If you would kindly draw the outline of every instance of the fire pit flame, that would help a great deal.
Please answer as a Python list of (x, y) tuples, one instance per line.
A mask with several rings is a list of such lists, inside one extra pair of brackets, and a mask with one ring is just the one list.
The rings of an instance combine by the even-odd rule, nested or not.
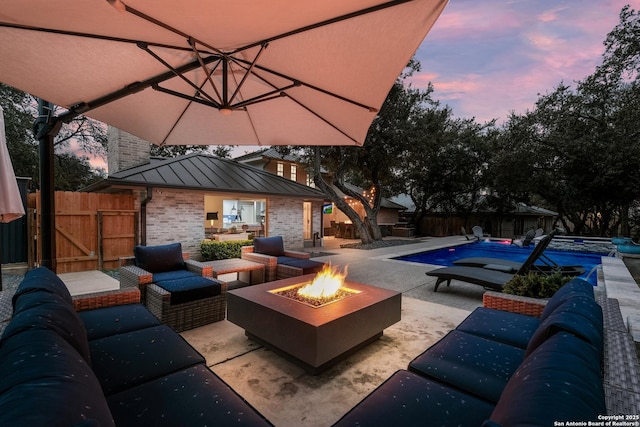
[(339, 272), (337, 268), (333, 268), (330, 264), (326, 264), (320, 272), (316, 276), (312, 282), (298, 289), (298, 294), (308, 298), (330, 298), (337, 294), (344, 284), (347, 273), (346, 265), (342, 272)]

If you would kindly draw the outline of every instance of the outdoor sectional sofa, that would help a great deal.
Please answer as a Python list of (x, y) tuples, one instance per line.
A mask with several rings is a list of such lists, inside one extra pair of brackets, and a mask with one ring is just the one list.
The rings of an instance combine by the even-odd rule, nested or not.
[(453, 425), (493, 427), (522, 425), (539, 426), (559, 425), (553, 423), (599, 421), (607, 414), (637, 414), (640, 407), (639, 368), (630, 337), (626, 334), (626, 346), (617, 346), (620, 336), (616, 330), (620, 315), (613, 300), (600, 297), (597, 304), (591, 284), (576, 278), (563, 287), (545, 304), (540, 318), (483, 307), (476, 309), (456, 328), (412, 361), (406, 370), (399, 370), (340, 419), (334, 426), (376, 425), (381, 426), (448, 426)]
[[(271, 425), (268, 421), (208, 368), (203, 357), (174, 330), (162, 324), (142, 304), (127, 304), (77, 312), (74, 308), (85, 306), (77, 300), (73, 300), (64, 284), (55, 274), (45, 268), (39, 268), (28, 272), (12, 298), (13, 312), (12, 320), (6, 325), (0, 343), (0, 426), (80, 426), (84, 427), (129, 426), (178, 426)], [(130, 288), (127, 292), (136, 291), (138, 299), (140, 294), (137, 288)], [(109, 293), (104, 293), (105, 300), (113, 300)], [(99, 305), (95, 298), (89, 305)]]

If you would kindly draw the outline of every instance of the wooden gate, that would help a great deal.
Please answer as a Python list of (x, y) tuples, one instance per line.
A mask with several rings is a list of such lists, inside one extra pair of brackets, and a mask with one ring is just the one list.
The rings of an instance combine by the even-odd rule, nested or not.
[[(118, 268), (119, 257), (132, 255), (134, 246), (138, 241), (138, 212), (135, 208), (134, 196), (125, 194), (109, 194), (70, 192), (55, 192), (56, 273), (60, 273), (93, 270), (106, 270)], [(41, 263), (40, 212), (40, 200), (39, 191), (29, 196), (29, 206), (35, 207), (36, 214), (33, 241), (38, 242), (34, 247), (36, 262)]]

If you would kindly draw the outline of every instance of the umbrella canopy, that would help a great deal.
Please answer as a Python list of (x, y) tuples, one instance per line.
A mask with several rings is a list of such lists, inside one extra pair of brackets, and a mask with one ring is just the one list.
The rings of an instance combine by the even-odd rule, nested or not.
[(6, 143), (4, 115), (2, 107), (0, 107), (0, 222), (7, 223), (22, 217), (25, 213), (19, 189)]
[(70, 110), (60, 118), (64, 121), (82, 113), (159, 145), (210, 144), (233, 145), (362, 145), (370, 125), (389, 90), (446, 5), (447, 0), (281, 0), (205, 1), (183, 0), (55, 0), (3, 0), (0, 15), (0, 81)]

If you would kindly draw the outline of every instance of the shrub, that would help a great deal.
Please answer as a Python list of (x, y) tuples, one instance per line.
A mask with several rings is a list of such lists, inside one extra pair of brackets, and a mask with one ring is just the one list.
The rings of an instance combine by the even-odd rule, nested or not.
[(537, 298), (549, 298), (566, 283), (571, 280), (571, 277), (559, 273), (555, 273), (548, 275), (529, 273), (526, 275), (516, 275), (504, 286), (503, 290), (505, 293), (522, 296)]
[(219, 260), (233, 258), (241, 258), (241, 246), (249, 246), (253, 244), (252, 240), (232, 240), (230, 241), (210, 241), (202, 242), (200, 250), (203, 261)]

